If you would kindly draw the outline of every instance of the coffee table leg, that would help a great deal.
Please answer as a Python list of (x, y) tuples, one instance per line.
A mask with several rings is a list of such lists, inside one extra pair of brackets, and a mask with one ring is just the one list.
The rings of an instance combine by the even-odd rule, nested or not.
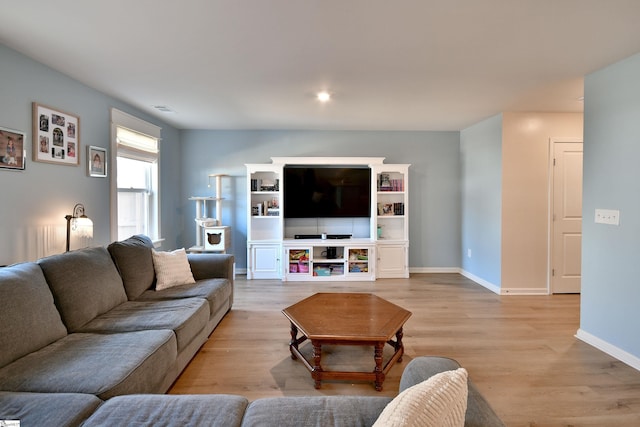
[(291, 328), (290, 332), (291, 336), (291, 340), (289, 346), (290, 346), (291, 356), (292, 359), (296, 361), (297, 357), (294, 353), (293, 348), (298, 348), (298, 343), (297, 338), (298, 330), (296, 326), (292, 323), (291, 324)]
[(312, 373), (312, 377), (315, 381), (314, 387), (319, 390), (321, 386), (322, 369), (321, 366), (321, 344), (316, 342), (312, 341), (313, 349), (313, 354), (314, 364)]
[(401, 327), (396, 333), (396, 338), (395, 351), (401, 351), (400, 356), (398, 359), (398, 362), (402, 362), (402, 357), (404, 352), (403, 343), (402, 345), (403, 332), (403, 328)]
[(382, 366), (383, 360), (383, 354), (384, 342), (380, 342), (375, 344), (374, 356), (375, 364), (376, 364), (374, 372), (376, 377), (375, 382), (375, 388), (377, 391), (381, 391), (385, 375), (384, 375)]

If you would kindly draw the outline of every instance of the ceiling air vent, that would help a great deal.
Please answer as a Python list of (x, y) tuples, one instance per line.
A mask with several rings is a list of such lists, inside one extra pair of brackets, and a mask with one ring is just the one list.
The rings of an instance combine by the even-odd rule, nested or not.
[(175, 111), (170, 108), (170, 107), (162, 105), (155, 105), (152, 107), (159, 111), (165, 113), (175, 113)]

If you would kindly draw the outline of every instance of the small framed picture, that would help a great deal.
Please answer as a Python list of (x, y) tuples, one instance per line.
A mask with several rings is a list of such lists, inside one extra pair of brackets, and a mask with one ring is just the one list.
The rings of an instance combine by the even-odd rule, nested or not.
[(80, 164), (79, 159), (80, 142), (79, 129), (80, 120), (78, 116), (51, 108), (34, 102), (33, 105), (33, 160), (39, 162), (45, 162), (66, 165), (76, 166)]
[(94, 146), (87, 146), (87, 174), (92, 177), (107, 177), (107, 152), (105, 148)]
[(0, 127), (0, 168), (5, 169), (21, 171), (25, 169), (26, 158), (25, 160), (26, 150), (24, 145), (25, 135), (23, 132)]

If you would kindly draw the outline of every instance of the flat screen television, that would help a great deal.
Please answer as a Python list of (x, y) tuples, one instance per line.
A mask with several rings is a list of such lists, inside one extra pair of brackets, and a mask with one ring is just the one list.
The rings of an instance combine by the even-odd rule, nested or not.
[(370, 217), (371, 193), (371, 171), (369, 167), (347, 166), (304, 166), (296, 166), (290, 165), (284, 167), (283, 205), (285, 218), (349, 218)]

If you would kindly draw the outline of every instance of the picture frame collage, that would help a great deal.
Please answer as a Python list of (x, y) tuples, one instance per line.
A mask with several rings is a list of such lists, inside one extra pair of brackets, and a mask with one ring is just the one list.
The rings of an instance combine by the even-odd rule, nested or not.
[[(80, 164), (81, 151), (80, 142), (80, 116), (70, 113), (35, 102), (32, 102), (32, 161), (37, 162), (50, 163), (59, 165), (76, 166)], [(22, 131), (0, 126), (0, 170), (7, 170), (24, 171), (26, 167), (26, 133)], [(107, 177), (108, 168), (107, 163), (108, 157), (106, 148), (95, 146), (87, 146), (86, 170), (89, 177)]]
[(80, 120), (77, 116), (33, 102), (33, 161), (76, 166), (79, 164), (80, 151)]

